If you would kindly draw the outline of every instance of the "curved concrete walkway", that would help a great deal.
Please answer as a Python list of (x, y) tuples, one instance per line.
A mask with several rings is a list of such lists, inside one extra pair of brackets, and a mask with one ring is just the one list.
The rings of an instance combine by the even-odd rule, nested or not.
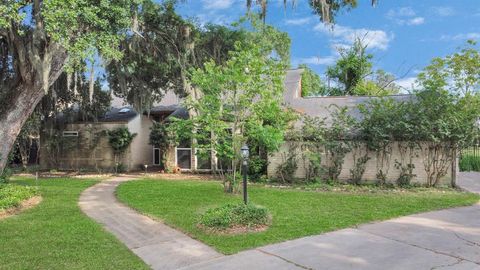
[[(432, 269), (469, 270), (480, 269), (480, 205), (449, 209), (408, 216), (377, 223), (369, 224), (315, 236), (307, 237), (242, 252), (229, 256), (222, 256), (207, 246), (161, 223), (141, 215), (117, 202), (114, 195), (115, 187), (129, 178), (116, 178), (96, 185), (86, 190), (80, 198), (80, 206), (85, 213), (102, 224), (154, 269), (270, 269), (274, 270), (287, 269), (379, 269)], [(480, 174), (476, 173), (459, 174), (459, 185), (473, 192), (480, 192)]]
[(124, 177), (118, 177), (110, 180), (103, 181), (85, 190), (80, 196), (79, 203), (81, 210), (93, 219), (100, 223), (109, 231), (113, 234), (153, 269), (176, 269), (216, 258), (222, 256), (218, 253), (208, 246), (187, 236), (184, 234), (148, 217), (142, 215), (118, 202), (115, 196), (115, 189), (121, 182), (132, 180), (132, 178)]

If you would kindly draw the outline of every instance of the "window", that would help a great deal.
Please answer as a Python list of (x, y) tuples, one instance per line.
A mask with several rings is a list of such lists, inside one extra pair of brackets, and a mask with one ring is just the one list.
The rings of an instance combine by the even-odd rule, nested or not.
[(191, 169), (191, 149), (179, 148), (177, 148), (177, 166), (181, 169)]
[(153, 165), (160, 165), (160, 149), (158, 148), (154, 148), (153, 151)]
[(63, 131), (63, 137), (78, 137), (78, 131)]
[(210, 150), (206, 151), (197, 151), (196, 156), (196, 160), (197, 164), (196, 168), (200, 170), (211, 170), (212, 166), (211, 167), (212, 161), (211, 155), (212, 157), (212, 155)]
[(121, 109), (120, 109), (118, 113), (120, 114), (124, 114), (130, 112), (130, 108), (123, 108)]
[(191, 145), (191, 141), (189, 140), (181, 140), (176, 150), (176, 162), (177, 166), (181, 169), (189, 170), (192, 166), (191, 161), (192, 152)]
[(226, 157), (218, 157), (217, 155), (217, 160), (216, 164), (217, 170), (222, 171), (231, 171), (233, 168), (233, 162), (230, 158)]

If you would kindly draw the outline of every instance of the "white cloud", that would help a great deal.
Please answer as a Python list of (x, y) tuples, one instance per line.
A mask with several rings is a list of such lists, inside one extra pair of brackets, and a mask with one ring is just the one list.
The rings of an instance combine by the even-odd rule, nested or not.
[(315, 31), (328, 35), (334, 39), (334, 43), (345, 44), (343, 43), (351, 44), (358, 38), (362, 39), (367, 46), (371, 49), (376, 48), (382, 50), (386, 50), (388, 47), (390, 41), (393, 40), (394, 36), (393, 34), (388, 34), (384, 31), (380, 30), (368, 29), (363, 28), (355, 29), (350, 27), (338, 25), (333, 26), (327, 26), (322, 23), (318, 23), (314, 28)]
[(299, 64), (321, 65), (330, 65), (336, 62), (336, 58), (332, 56), (323, 57), (313, 56), (314, 57), (300, 58), (295, 59), (292, 61), (293, 66), (295, 66)]
[(426, 18), (422, 17), (416, 16), (416, 12), (410, 7), (401, 7), (403, 8), (395, 9), (391, 9), (387, 12), (386, 17), (391, 20), (400, 25), (419, 25), (424, 23)]
[(419, 25), (424, 23), (425, 21), (426, 20), (422, 17), (416, 17), (411, 19), (406, 22), (407, 25)]
[(436, 15), (445, 17), (447, 16), (451, 16), (455, 14), (455, 10), (451, 7), (445, 6), (440, 6), (438, 7), (433, 7), (432, 10)]
[(233, 5), (234, 1), (235, 0), (202, 0), (203, 8), (206, 9), (210, 9), (208, 10), (215, 9), (217, 10), (222, 9), (227, 9), (231, 7)]
[(285, 20), (285, 24), (290, 25), (303, 25), (307, 24), (311, 22), (313, 18), (311, 17), (307, 17), (305, 18), (289, 19)]
[(417, 78), (415, 77), (406, 77), (408, 78), (403, 78), (395, 81), (395, 83), (403, 89), (409, 91), (407, 90), (411, 90), (415, 88), (418, 88), (418, 84), (416, 82)]
[(390, 9), (387, 14), (387, 17), (392, 17), (390, 18), (397, 17), (411, 17), (416, 15), (415, 11), (410, 7), (401, 7), (403, 8), (395, 9)]
[(447, 41), (458, 40), (480, 39), (480, 32), (472, 32), (468, 33), (464, 33), (453, 35), (442, 35), (440, 39), (443, 40)]

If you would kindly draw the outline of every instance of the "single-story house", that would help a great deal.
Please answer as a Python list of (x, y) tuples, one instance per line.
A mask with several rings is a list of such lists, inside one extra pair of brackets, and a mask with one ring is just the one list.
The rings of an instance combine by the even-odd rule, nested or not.
[[(72, 169), (93, 168), (109, 170), (115, 166), (115, 157), (106, 136), (96, 138), (95, 134), (104, 130), (110, 130), (120, 127), (127, 127), (133, 133), (137, 134), (126, 153), (117, 162), (122, 163), (126, 170), (143, 170), (145, 165), (151, 166), (161, 166), (161, 151), (167, 151), (167, 168), (177, 168), (184, 171), (201, 172), (210, 172), (217, 168), (217, 161), (215, 156), (208, 158), (195, 155), (195, 151), (189, 143), (184, 143), (170, 149), (158, 149), (149, 144), (150, 127), (153, 125), (153, 121), (160, 121), (173, 116), (183, 118), (188, 117), (188, 111), (181, 106), (181, 99), (169, 91), (161, 102), (154, 105), (149, 114), (136, 112), (133, 108), (118, 98), (114, 98), (110, 111), (97, 122), (76, 122), (67, 124), (61, 135), (63, 140), (72, 141), (69, 150), (57, 150), (56, 156), (52, 157), (51, 149), (47, 149), (49, 144), (41, 143), (40, 158), (40, 165), (44, 168)], [(301, 83), (301, 68), (287, 71), (285, 82), (284, 100), (287, 105), (299, 113), (314, 116), (325, 117), (327, 125), (332, 107), (350, 107), (349, 113), (355, 116), (359, 114), (356, 106), (367, 101), (373, 97), (356, 96), (336, 97), (303, 97)], [(289, 142), (287, 142), (281, 148), (279, 152), (273, 153), (269, 156), (268, 177), (276, 177), (278, 165), (282, 163), (285, 151), (287, 151)], [(371, 152), (362, 180), (367, 181), (375, 181), (377, 169), (375, 154)], [(415, 176), (412, 182), (425, 183), (426, 175), (421, 162), (423, 157), (418, 154), (413, 162), (420, 164), (413, 169)], [(388, 170), (388, 179), (397, 179), (399, 172), (394, 167), (394, 159), (401, 159), (397, 147), (394, 146)], [(348, 153), (339, 178), (346, 180), (350, 178), (350, 170), (354, 165), (353, 153)], [(455, 177), (457, 168), (456, 163), (452, 163), (449, 173), (442, 179), (442, 183), (450, 183)], [(300, 178), (305, 177), (305, 166), (299, 166), (294, 176)], [(397, 95), (392, 97), (398, 100), (410, 99), (411, 95)], [(303, 123), (299, 120), (294, 126), (299, 126)]]
[[(340, 96), (318, 97), (302, 97), (301, 75), (302, 69), (298, 69), (288, 71), (284, 82), (285, 84), (284, 100), (287, 106), (302, 114), (310, 116), (324, 118), (327, 126), (332, 120), (331, 113), (337, 108), (347, 107), (350, 115), (357, 119), (361, 119), (361, 114), (357, 106), (370, 100), (378, 97), (364, 96)], [(391, 146), (391, 152), (388, 163), (384, 165), (383, 171), (387, 174), (386, 178), (390, 181), (395, 181), (399, 176), (400, 172), (395, 166), (395, 161), (400, 161), (405, 158), (404, 153), (400, 153), (399, 142), (394, 142)], [(424, 165), (425, 154), (416, 149), (411, 163), (415, 165), (412, 172), (413, 176), (412, 183), (426, 184), (427, 174)], [(279, 151), (270, 155), (267, 171), (269, 177), (276, 177), (278, 166), (285, 160), (285, 154), (289, 149), (291, 142), (286, 142)], [(368, 158), (362, 178), (363, 182), (372, 182), (377, 181), (378, 166), (376, 153), (372, 152), (367, 152)], [(351, 179), (351, 171), (355, 165), (355, 160), (359, 155), (354, 150), (346, 155), (339, 178), (341, 180), (347, 180)], [(447, 185), (454, 181), (458, 172), (458, 159), (453, 157), (453, 161), (447, 168), (448, 172), (445, 176), (441, 178), (440, 184)], [(298, 167), (294, 174), (294, 178), (305, 178), (308, 165), (302, 164), (306, 160), (298, 159)], [(406, 101), (412, 98), (412, 95), (407, 94), (388, 96), (399, 101)], [(295, 124), (296, 127), (300, 127), (303, 121), (299, 120)], [(322, 163), (326, 160), (325, 155), (322, 155)], [(302, 152), (300, 146), (297, 151)], [(300, 157), (302, 153), (298, 153), (299, 158)]]

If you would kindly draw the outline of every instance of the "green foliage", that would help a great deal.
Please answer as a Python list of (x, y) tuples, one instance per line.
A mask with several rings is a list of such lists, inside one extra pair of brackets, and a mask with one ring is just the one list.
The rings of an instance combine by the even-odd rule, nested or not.
[(169, 147), (174, 146), (177, 140), (175, 134), (172, 130), (168, 128), (168, 124), (165, 122), (154, 122), (150, 129), (149, 141), (150, 145), (160, 149), (161, 157), (161, 163), (164, 169), (168, 169), (166, 166), (167, 156), (166, 158), (167, 151), (166, 151)]
[(34, 143), (35, 142), (39, 143), (41, 124), (41, 118), (40, 113), (34, 112), (27, 120), (23, 126), (15, 142), (15, 146), (21, 159), (24, 169), (28, 164), (31, 150)]
[(36, 195), (37, 194), (37, 190), (31, 187), (27, 187), (19, 185), (9, 184), (4, 184), (0, 183), (0, 211), (6, 209), (19, 206), (21, 202), (27, 199)]
[(461, 155), (459, 163), (459, 167), (460, 171), (474, 171), (479, 172), (480, 170), (480, 157), (466, 154), (467, 155)]
[(322, 96), (327, 95), (327, 90), (326, 86), (318, 74), (317, 74), (305, 64), (302, 64), (298, 67), (304, 70), (301, 76), (301, 78), (302, 96), (306, 97), (311, 96)]
[[(273, 48), (270, 43), (264, 44), (253, 43), (255, 35), (260, 35), (261, 31), (241, 43), (235, 44), (235, 51), (230, 52), (229, 58), (223, 65), (219, 65), (212, 61), (206, 63), (203, 69), (192, 70), (191, 81), (195, 88), (184, 104), (193, 112), (190, 119), (184, 120), (178, 119), (172, 122), (172, 127), (180, 137), (193, 138), (193, 147), (201, 149), (212, 149), (219, 158), (233, 160), (233, 173), (235, 178), (239, 167), (239, 151), (242, 144), (248, 141), (256, 144), (255, 148), (261, 145), (267, 152), (276, 150), (282, 143), (285, 130), (291, 118), (291, 112), (284, 110), (281, 105), (283, 90), (283, 81), (285, 66), (282, 61), (265, 53)], [(208, 139), (204, 138), (207, 133)]]
[(306, 181), (309, 182), (323, 176), (324, 172), (324, 168), (325, 169), (322, 165), (322, 155), (325, 151), (326, 135), (326, 128), (324, 120), (317, 117), (313, 117), (305, 116), (303, 120), (305, 124), (302, 126), (301, 135), (303, 143), (301, 147), (302, 157), (304, 165), (304, 169), (306, 170)]
[(108, 135), (109, 143), (113, 150), (115, 154), (123, 154), (127, 149), (136, 135), (134, 132), (134, 134), (130, 133), (130, 132), (127, 127), (121, 127), (116, 129), (108, 131)]
[(0, 184), (4, 184), (8, 183), (12, 174), (12, 170), (10, 168), (6, 167), (0, 174)]
[[(357, 7), (357, 0), (327, 0), (323, 1), (315, 0), (309, 0), (309, 4), (313, 10), (313, 12), (319, 16), (321, 20), (327, 23), (331, 23), (335, 22), (335, 18), (337, 14), (343, 10), (348, 10)], [(375, 1), (373, 1), (372, 4), (373, 5)]]
[(194, 26), (182, 19), (174, 10), (174, 4), (171, 0), (161, 4), (150, 1), (144, 1), (142, 7), (138, 12), (136, 18), (138, 22), (136, 33), (127, 36), (122, 41), (120, 47), (124, 54), (120, 60), (112, 61), (107, 67), (108, 81), (115, 94), (132, 104), (137, 111), (149, 110), (154, 103), (159, 101), (163, 98), (166, 89), (170, 89), (182, 95), (184, 94), (186, 68), (194, 66), (195, 61), (193, 52), (195, 39), (198, 33)]
[(400, 87), (394, 83), (395, 77), (391, 74), (384, 71), (380, 69), (378, 69), (370, 76), (359, 82), (355, 87), (353, 92), (355, 95), (366, 96), (386, 96), (400, 93)]
[(226, 229), (240, 226), (251, 227), (255, 227), (265, 225), (267, 225), (269, 221), (269, 214), (267, 208), (261, 207), (251, 204), (246, 205), (242, 203), (236, 204), (230, 204), (230, 203), (219, 207), (209, 209), (200, 217), (200, 224), (206, 227), (216, 229)]
[(256, 155), (249, 157), (248, 166), (248, 172), (249, 180), (252, 181), (259, 181), (266, 173), (267, 168), (268, 164), (268, 158)]
[(351, 47), (346, 49), (342, 48), (339, 49), (340, 57), (334, 66), (328, 67), (326, 73), (328, 77), (338, 83), (342, 87), (337, 89), (338, 95), (351, 95), (355, 94), (355, 89), (360, 82), (362, 82), (367, 75), (371, 74), (372, 70), (372, 65), (371, 60), (374, 56), (367, 53), (366, 50), (367, 46), (363, 44), (361, 40), (357, 39)]
[(404, 164), (396, 160), (394, 165), (396, 169), (400, 171), (398, 179), (396, 180), (396, 184), (401, 187), (406, 187), (410, 186), (411, 182), (411, 180), (417, 175), (413, 174), (413, 170), (415, 169), (415, 164), (412, 163)]
[(298, 168), (298, 162), (297, 151), (298, 145), (294, 142), (289, 142), (288, 149), (285, 153), (281, 153), (282, 157), (282, 161), (281, 162), (276, 169), (277, 171), (277, 177), (282, 180), (283, 183), (293, 183), (295, 180), (295, 176), (294, 178), (295, 173)]
[(465, 95), (470, 95), (476, 93), (480, 90), (480, 54), (476, 46), (476, 42), (471, 40), (460, 51), (442, 58), (436, 58), (432, 59), (431, 64), (424, 69), (418, 76), (418, 83), (426, 89), (446, 90), (452, 93)]
[(71, 123), (77, 121), (91, 121), (96, 122), (99, 118), (104, 116), (111, 106), (111, 98), (110, 91), (104, 91), (101, 87), (102, 81), (99, 79), (95, 80), (93, 86), (93, 93), (92, 100), (90, 100), (90, 94), (89, 83), (84, 74), (77, 70), (77, 71), (70, 75), (65, 72), (61, 74), (55, 83), (50, 87), (50, 91), (40, 102), (36, 109), (37, 113), (44, 118), (44, 122), (50, 121), (54, 122), (58, 114), (62, 114), (65, 122)]
[(325, 136), (326, 164), (324, 168), (327, 174), (329, 180), (337, 182), (342, 169), (345, 157), (352, 149), (352, 137), (354, 129), (356, 125), (356, 121), (348, 112), (347, 108), (337, 108), (332, 114), (331, 126), (326, 129)]
[(353, 184), (358, 185), (360, 184), (364, 173), (366, 169), (366, 165), (370, 158), (368, 155), (368, 150), (367, 150), (365, 145), (363, 145), (363, 142), (359, 141), (355, 141), (354, 140), (352, 149), (353, 153), (353, 167), (354, 168), (350, 169), (351, 180)]

